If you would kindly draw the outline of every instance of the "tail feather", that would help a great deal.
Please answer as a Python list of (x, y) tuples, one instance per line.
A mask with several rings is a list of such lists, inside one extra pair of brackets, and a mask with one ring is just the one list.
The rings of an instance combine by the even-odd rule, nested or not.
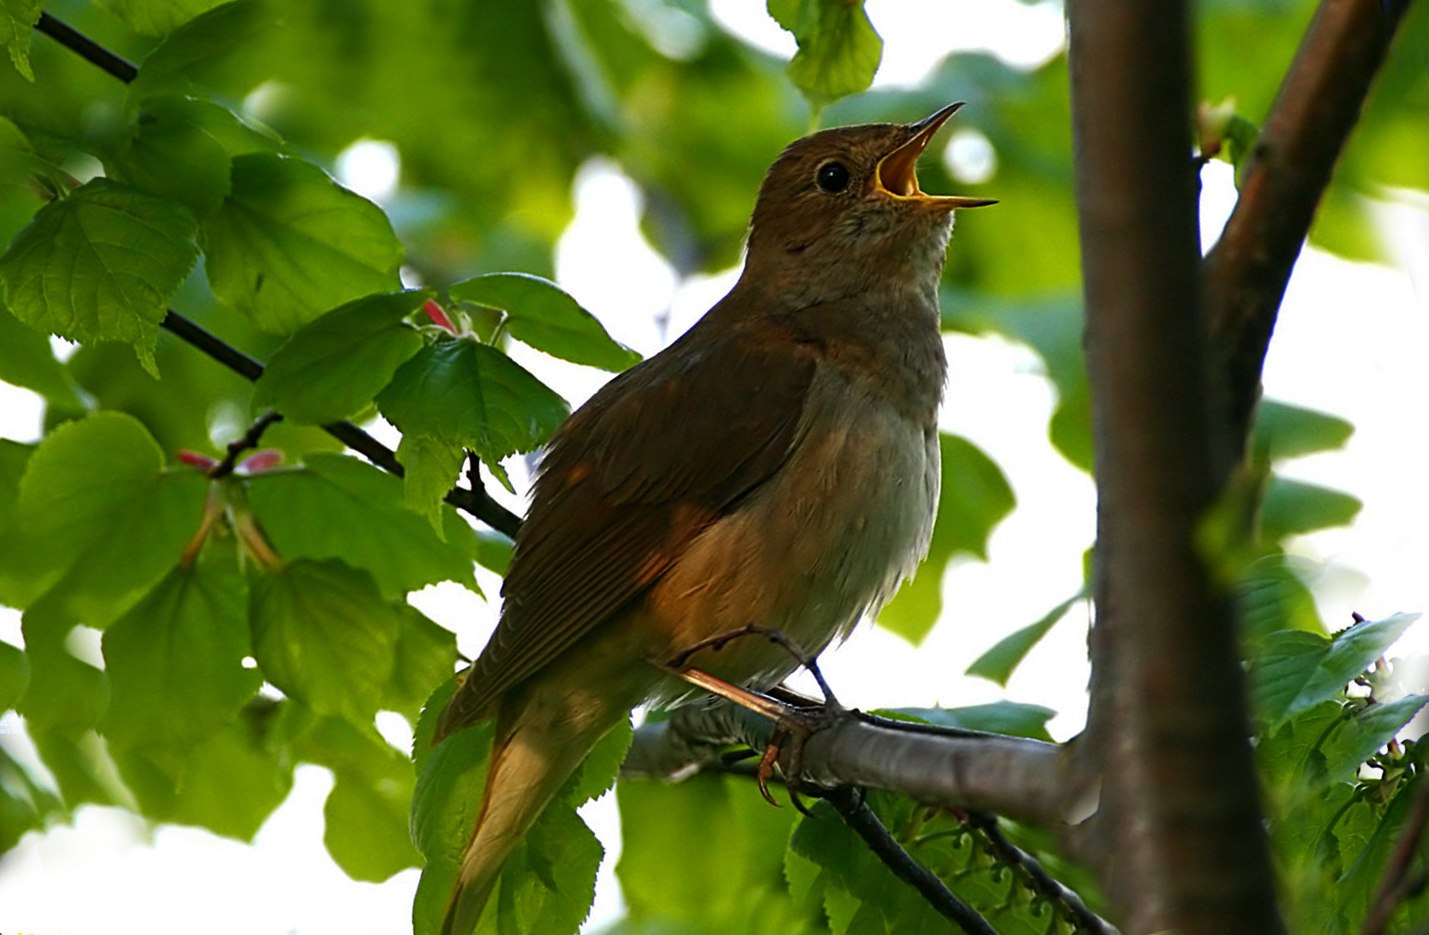
[(501, 712), (482, 807), (464, 857), (441, 929), (441, 935), (469, 935), (474, 931), (508, 857), (598, 740), (614, 724), (592, 724), (588, 719), (548, 721), (533, 716), (529, 708), (521, 707), (507, 725), (507, 711)]

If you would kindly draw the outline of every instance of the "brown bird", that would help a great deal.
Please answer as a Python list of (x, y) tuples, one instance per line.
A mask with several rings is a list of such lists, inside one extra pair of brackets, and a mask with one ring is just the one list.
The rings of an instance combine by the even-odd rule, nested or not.
[[(941, 477), (936, 419), (946, 375), (936, 294), (955, 209), (993, 203), (986, 199), (924, 194), (914, 165), (936, 132), (961, 105), (956, 103), (913, 125), (870, 125), (821, 131), (791, 144), (769, 169), (754, 207), (743, 274), (731, 292), (670, 347), (610, 381), (558, 429), (544, 457), (505, 582), (500, 623), (441, 717), (437, 738), (494, 717), (495, 737), (483, 802), (442, 930), (463, 935), (474, 929), (505, 859), (596, 742), (641, 702), (677, 703), (692, 691), (658, 665), (708, 638), (752, 624), (779, 630), (811, 654), (844, 637), (861, 617), (875, 612), (926, 555)], [(753, 637), (693, 654), (688, 665), (737, 685), (772, 688), (797, 667), (786, 650)]]

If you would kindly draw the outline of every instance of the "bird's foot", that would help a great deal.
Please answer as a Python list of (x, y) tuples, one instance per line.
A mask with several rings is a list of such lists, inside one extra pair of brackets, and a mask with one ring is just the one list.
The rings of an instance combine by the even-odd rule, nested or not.
[(799, 796), (802, 785), (804, 750), (808, 740), (816, 733), (833, 726), (846, 711), (835, 700), (821, 704), (800, 706), (786, 705), (783, 712), (775, 721), (775, 729), (760, 759), (756, 772), (756, 780), (762, 796), (772, 805), (779, 806), (767, 787), (777, 765), (782, 774), (793, 806), (804, 815), (810, 814)]

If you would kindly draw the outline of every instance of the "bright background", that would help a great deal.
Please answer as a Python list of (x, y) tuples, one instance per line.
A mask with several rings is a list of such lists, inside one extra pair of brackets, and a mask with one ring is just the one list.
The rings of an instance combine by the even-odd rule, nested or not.
[[(1293, 549), (1306, 560), (1323, 617), (1338, 628), (1356, 611), (1373, 618), (1429, 606), (1429, 486), (1422, 481), (1429, 454), (1424, 367), (1429, 334), (1429, 205), (1397, 193), (1374, 208), (1393, 267), (1353, 263), (1307, 249), (1291, 282), (1265, 372), (1266, 395), (1347, 418), (1357, 430), (1345, 450), (1309, 456), (1284, 466), (1283, 475), (1355, 493), (1365, 504), (1354, 525), (1300, 538)], [(1031, 654), (1005, 689), (961, 675), (966, 666), (1005, 634), (1034, 620), (1080, 588), (1082, 554), (1095, 535), (1092, 482), (1055, 453), (1045, 433), (1056, 395), (1033, 352), (999, 338), (946, 337), (951, 372), (941, 427), (973, 440), (1003, 468), (1015, 490), (1019, 508), (995, 531), (986, 563), (957, 560), (946, 574), (944, 618), (920, 648), (870, 626), (823, 659), (825, 673), (845, 703), (861, 707), (978, 703), (1005, 697), (1058, 710), (1050, 728), (1062, 740), (1082, 727), (1086, 686), (1085, 609), (1068, 616)], [(0, 929), (55, 935), (208, 933), (374, 935), (407, 931), (417, 871), (409, 870), (380, 885), (353, 882), (332, 863), (322, 845), (322, 804), (332, 780), (322, 767), (302, 766), (290, 796), (249, 846), (186, 827), (149, 827), (127, 811), (89, 806), (78, 810), (73, 825), (29, 836), (0, 862)], [(649, 355), (685, 329), (732, 285), (738, 271), (680, 281), (639, 233), (640, 191), (610, 163), (593, 159), (576, 180), (577, 214), (557, 247), (557, 277), (619, 340)], [(886, 42), (877, 86), (917, 85), (949, 50), (982, 48), (1019, 67), (1034, 65), (1055, 55), (1063, 41), (1063, 19), (1056, 2), (917, 3), (917, 15), (890, 0), (870, 0), (867, 12)], [(458, 632), (464, 654), (479, 652), (498, 610), (457, 587), (436, 586), (413, 597), (425, 613)], [(376, 140), (352, 147), (338, 165), (341, 181), (380, 203), (401, 178), (395, 149)], [(788, 58), (794, 41), (763, 14), (762, 3), (714, 0), (714, 14), (748, 41)], [(584, 811), (609, 849), (590, 930), (619, 914), (621, 899), (609, 867), (619, 848), (618, 819), (609, 795)], [(40, 436), (41, 403), (32, 395), (0, 383), (0, 435), (27, 442)], [(996, 180), (995, 156), (976, 135), (958, 134), (955, 123), (942, 158), (966, 181)], [(1235, 199), (1228, 166), (1214, 162), (1206, 169), (1202, 213), (1203, 243), (1212, 244)], [(574, 403), (588, 396), (606, 376), (533, 356), (522, 360)], [(38, 773), (45, 774), (12, 713), (0, 718), (0, 739)], [(0, 639), (20, 644), (18, 614), (0, 610)], [(1429, 649), (1429, 628), (1411, 632), (1397, 652), (1418, 653)], [(400, 718), (386, 726), (394, 744), (411, 738)], [(961, 236), (976, 237), (976, 223), (967, 218)], [(1006, 201), (994, 211), (1018, 211)]]

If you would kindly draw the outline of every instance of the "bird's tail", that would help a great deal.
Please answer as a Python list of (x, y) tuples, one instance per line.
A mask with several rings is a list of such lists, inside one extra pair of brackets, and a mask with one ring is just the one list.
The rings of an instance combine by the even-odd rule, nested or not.
[(611, 725), (578, 724), (573, 722), (532, 724), (521, 711), (509, 727), (499, 722), (481, 810), (466, 851), (441, 929), (441, 935), (469, 935), (473, 932), (491, 895), (504, 863), (555, 795)]

